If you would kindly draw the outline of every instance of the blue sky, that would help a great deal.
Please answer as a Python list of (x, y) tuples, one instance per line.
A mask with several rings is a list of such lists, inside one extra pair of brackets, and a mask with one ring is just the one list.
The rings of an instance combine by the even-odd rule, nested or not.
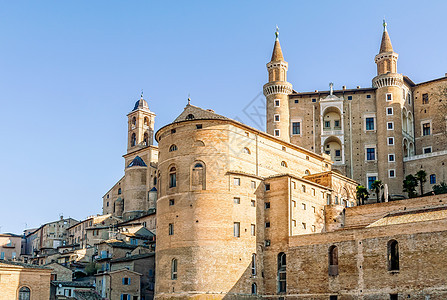
[(419, 82), (442, 77), (447, 70), (445, 13), (447, 1), (156, 1), (0, 1), (0, 184), (2, 195), (0, 202), (0, 232), (21, 233), (25, 227), (35, 227), (58, 218), (60, 214), (78, 219), (102, 212), (101, 196), (123, 175), (124, 163), (122, 156), (126, 150), (126, 115), (132, 108), (142, 89), (152, 111), (156, 113), (156, 129), (170, 122), (182, 111), (190, 92), (193, 104), (257, 126), (243, 111), (254, 99), (258, 99), (267, 75), (265, 64), (269, 61), (273, 45), (275, 24), (280, 27), (280, 39), (284, 55), (289, 64), (288, 78), (297, 91), (325, 90), (332, 80), (338, 90), (343, 84), (349, 88), (370, 86), (375, 73), (374, 55), (378, 52), (382, 29), (382, 18), (386, 17), (394, 50), (399, 53), (398, 71)]

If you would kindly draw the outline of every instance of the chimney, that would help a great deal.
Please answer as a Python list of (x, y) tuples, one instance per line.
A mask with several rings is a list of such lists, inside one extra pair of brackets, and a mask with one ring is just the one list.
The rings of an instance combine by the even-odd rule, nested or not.
[(346, 90), (346, 86), (344, 84), (342, 87), (343, 90)]
[(362, 87), (358, 86), (357, 85), (357, 89), (360, 89)]

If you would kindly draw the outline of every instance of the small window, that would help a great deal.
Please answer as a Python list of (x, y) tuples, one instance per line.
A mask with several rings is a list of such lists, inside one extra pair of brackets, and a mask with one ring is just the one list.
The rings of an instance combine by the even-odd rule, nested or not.
[(292, 220), (292, 223), (293, 227), (296, 227), (296, 220)]
[(281, 162), (281, 167), (286, 167), (287, 169), (287, 163), (284, 161)]
[(398, 294), (390, 294), (390, 300), (398, 300)]
[(292, 133), (293, 135), (297, 135), (301, 134), (300, 131), (300, 122), (292, 122)]
[(252, 283), (251, 292), (252, 295), (256, 295), (257, 293), (257, 287), (256, 283)]
[(395, 155), (393, 154), (389, 154), (388, 157), (388, 162), (395, 162)]
[(279, 122), (280, 120), (280, 115), (279, 114), (275, 114), (274, 117), (274, 122)]
[(188, 114), (186, 118), (186, 120), (191, 120), (195, 119), (195, 116), (192, 114)]
[(388, 139), (388, 145), (394, 145), (394, 137), (388, 137), (387, 141)]
[(340, 129), (340, 120), (334, 120), (334, 125), (335, 129)]
[(234, 232), (234, 237), (240, 237), (240, 222), (234, 222), (233, 230)]
[(280, 130), (279, 129), (275, 129), (274, 132), (274, 136), (280, 136)]
[(130, 285), (131, 280), (129, 279), (131, 278), (125, 277), (123, 278), (122, 279), (122, 284), (125, 285)]
[(316, 102), (316, 98), (312, 98), (312, 102)]
[(265, 228), (270, 228), (270, 222), (266, 222), (265, 224)]
[(251, 200), (251, 205), (252, 207), (256, 207), (256, 201), (255, 200)]
[(31, 299), (30, 296), (31, 293), (29, 288), (27, 287), (21, 287), (19, 291), (19, 300), (29, 300)]
[(326, 128), (330, 128), (331, 127), (330, 123), (332, 122), (329, 121), (325, 121), (324, 124), (325, 129)]
[(234, 203), (236, 204), (240, 204), (240, 198), (236, 197), (234, 199)]
[(297, 104), (299, 103), (299, 100), (294, 100), (294, 103)]
[(296, 201), (292, 200), (292, 206), (295, 207), (296, 207)]
[(306, 204), (304, 203), (302, 203), (301, 208), (302, 206), (302, 210), (306, 210)]
[(304, 229), (305, 231), (306, 227), (306, 223), (303, 222), (302, 225), (302, 229)]
[(257, 274), (256, 261), (256, 254), (252, 254), (251, 269), (251, 275), (254, 276)]
[(432, 151), (432, 147), (431, 146), (429, 147), (424, 147), (423, 149), (423, 153), (426, 154), (433, 152)]
[(109, 202), (108, 203), (107, 201), (106, 206), (109, 207)]
[(173, 206), (175, 204), (175, 200), (173, 199), (169, 199), (169, 206)]
[(265, 240), (264, 243), (265, 247), (267, 247), (271, 245), (271, 241), (269, 240)]
[(256, 228), (255, 224), (251, 224), (251, 236), (255, 236), (256, 234)]
[(386, 115), (393, 115), (393, 108), (391, 107), (387, 107), (386, 110)]
[(336, 157), (340, 157), (341, 155), (341, 150), (335, 150), (335, 155)]
[(234, 178), (234, 185), (236, 186), (240, 186), (241, 182), (240, 183), (240, 178)]
[(394, 130), (394, 123), (392, 122), (387, 122), (387, 130)]
[(365, 120), (366, 130), (368, 130), (366, 131), (375, 130), (374, 123), (374, 118), (372, 117), (367, 117)]
[(302, 192), (305, 193), (306, 193), (306, 186), (304, 185), (302, 185)]
[(308, 170), (306, 170), (305, 173), (305, 175), (310, 175), (310, 171)]
[(265, 190), (268, 191), (270, 190), (270, 184), (265, 184)]
[(196, 129), (202, 129), (202, 127), (203, 129), (202, 124), (197, 124), (196, 127)]
[(366, 148), (366, 160), (369, 161), (374, 161), (375, 159), (375, 148)]
[(256, 189), (256, 182), (255, 181), (251, 181), (251, 187), (252, 189)]
[(311, 227), (311, 231), (314, 232), (316, 232), (316, 228), (315, 225), (312, 225)]
[(169, 188), (177, 187), (176, 186), (176, 169), (177, 168), (173, 167), (170, 169), (169, 178)]
[(392, 94), (391, 93), (387, 93), (386, 96), (386, 101), (388, 101), (388, 102), (393, 100)]
[(422, 126), (422, 134), (423, 136), (427, 136), (431, 134), (430, 122), (426, 122), (428, 123), (423, 123)]
[(365, 96), (367, 97), (365, 98), (370, 99), (371, 97), (371, 95), (369, 94)]
[(175, 259), (172, 259), (171, 264), (171, 280), (176, 280), (177, 278), (177, 259), (173, 258)]
[(118, 190), (118, 195), (121, 195), (122, 191), (120, 187)]
[(274, 105), (275, 107), (279, 107), (280, 105), (280, 99), (275, 99), (274, 101)]
[(367, 179), (368, 185), (368, 189), (370, 189), (371, 191), (372, 183), (377, 180), (377, 177), (375, 176), (368, 176)]
[(388, 243), (388, 270), (391, 271), (398, 271), (399, 269), (399, 255), (398, 242), (395, 240), (390, 240)]
[(175, 224), (171, 223), (169, 225), (169, 235), (173, 235), (174, 233), (174, 225)]
[(423, 94), (422, 95), (422, 104), (428, 104), (429, 102), (429, 97), (427, 93)]
[(336, 276), (339, 274), (338, 269), (338, 247), (334, 245), (333, 245), (329, 247), (328, 255), (329, 267), (329, 268), (328, 272), (330, 276)]
[(389, 172), (389, 178), (395, 178), (395, 170), (394, 169), (390, 169)]
[(270, 207), (270, 202), (265, 202), (265, 209), (269, 209)]
[(348, 100), (352, 100), (352, 96), (348, 96)]
[(336, 295), (331, 295), (329, 299), (330, 300), (338, 300), (338, 296)]
[(435, 174), (431, 174), (430, 177), (430, 184), (436, 184), (436, 175)]
[(134, 125), (135, 127), (136, 123), (136, 117), (133, 117), (132, 120), (132, 125)]
[(171, 134), (172, 134), (176, 133), (176, 129), (171, 129)]
[(178, 149), (176, 145), (174, 144), (170, 146), (169, 151), (170, 152), (177, 151)]

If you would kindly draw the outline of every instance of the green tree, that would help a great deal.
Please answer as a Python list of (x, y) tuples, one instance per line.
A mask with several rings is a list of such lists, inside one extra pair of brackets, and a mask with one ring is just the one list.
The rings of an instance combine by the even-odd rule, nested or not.
[(433, 190), (436, 195), (443, 194), (447, 194), (447, 184), (445, 182), (441, 182), (439, 185), (435, 185), (433, 186)]
[(380, 203), (380, 192), (383, 188), (383, 183), (379, 180), (375, 180), (371, 185), (371, 190), (374, 190), (375, 194), (376, 192), (377, 199), (377, 203)]
[(418, 181), (416, 177), (410, 174), (411, 175), (407, 175), (403, 181), (403, 192), (409, 193), (408, 194), (409, 198), (417, 197), (416, 188), (418, 184)]
[(365, 200), (369, 197), (369, 193), (366, 187), (360, 185), (356, 187), (356, 196), (359, 202), (359, 205), (363, 205), (365, 204)]
[(85, 273), (86, 272), (88, 276), (92, 276), (92, 275), (96, 274), (99, 269), (99, 265), (94, 262), (90, 262), (86, 265), (85, 269)]
[(426, 176), (427, 178), (427, 174), (424, 170), (419, 170), (415, 175), (415, 177), (418, 181), (420, 186), (420, 195), (423, 196), (423, 184), (427, 181)]

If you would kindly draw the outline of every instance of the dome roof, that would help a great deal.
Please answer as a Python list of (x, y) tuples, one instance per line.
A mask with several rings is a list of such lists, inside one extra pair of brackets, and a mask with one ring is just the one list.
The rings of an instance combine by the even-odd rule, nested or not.
[(141, 157), (137, 156), (136, 156), (128, 166), (128, 168), (136, 166), (147, 167), (147, 166), (144, 161), (143, 161)]
[(142, 98), (136, 102), (133, 110), (134, 111), (138, 109), (150, 110), (149, 109), (147, 101)]

